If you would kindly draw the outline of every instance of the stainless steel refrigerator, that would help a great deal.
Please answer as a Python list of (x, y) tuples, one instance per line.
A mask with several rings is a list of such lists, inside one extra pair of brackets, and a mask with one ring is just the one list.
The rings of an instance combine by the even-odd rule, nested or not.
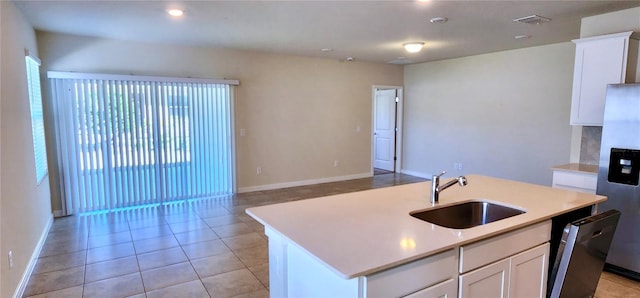
[(598, 205), (599, 212), (614, 209), (621, 211), (621, 216), (606, 261), (606, 269), (640, 281), (640, 189), (639, 185), (640, 167), (640, 84), (620, 84), (608, 86), (606, 98), (599, 165), (597, 189), (597, 194), (608, 196), (608, 201)]

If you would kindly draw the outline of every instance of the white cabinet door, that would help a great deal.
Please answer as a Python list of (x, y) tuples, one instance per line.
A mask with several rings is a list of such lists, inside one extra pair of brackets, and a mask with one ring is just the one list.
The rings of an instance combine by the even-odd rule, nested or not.
[(457, 279), (450, 279), (444, 282), (443, 282), (409, 295), (405, 296), (405, 298), (452, 298), (457, 297)]
[(475, 270), (460, 276), (460, 297), (513, 297), (520, 298), (539, 297), (546, 297), (546, 290), (549, 247), (549, 243), (544, 244), (487, 266)]
[(548, 265), (549, 243), (545, 244), (511, 257), (509, 292), (509, 297), (525, 298), (536, 297), (540, 298), (546, 296), (547, 273)]
[(576, 48), (572, 97), (571, 115), (570, 119), (571, 125), (580, 125), (601, 126), (603, 121), (604, 107), (607, 85), (624, 83), (626, 74), (627, 58), (629, 47), (629, 38), (632, 32), (621, 33), (575, 40)]
[(505, 259), (503, 260), (467, 273), (460, 276), (460, 291), (459, 296), (464, 298), (467, 297), (508, 297), (508, 291), (510, 264), (510, 259)]

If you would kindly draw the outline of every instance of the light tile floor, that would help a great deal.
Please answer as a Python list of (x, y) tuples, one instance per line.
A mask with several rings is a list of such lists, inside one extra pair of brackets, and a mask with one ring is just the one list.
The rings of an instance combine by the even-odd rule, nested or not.
[(99, 214), (73, 216), (55, 219), (25, 292), (24, 297), (268, 297), (268, 263), (267, 240), (262, 226), (243, 212), (250, 207), (322, 196), (423, 181), (424, 179), (401, 174), (387, 174), (362, 179), (275, 190), (239, 194), (229, 197), (169, 204), (161, 207), (151, 207)]
[[(145, 208), (100, 214), (66, 217), (55, 220), (25, 292), (25, 297), (268, 297), (268, 263), (267, 240), (262, 226), (244, 213), (245, 208), (256, 206), (422, 181), (425, 179), (400, 174), (385, 174), (363, 179), (267, 191), (238, 194), (231, 197), (176, 203), (161, 207)], [(640, 283), (604, 272), (595, 296), (600, 298), (613, 297), (640, 297)]]
[(594, 298), (640, 298), (640, 282), (634, 281), (612, 273), (606, 272), (602, 273)]

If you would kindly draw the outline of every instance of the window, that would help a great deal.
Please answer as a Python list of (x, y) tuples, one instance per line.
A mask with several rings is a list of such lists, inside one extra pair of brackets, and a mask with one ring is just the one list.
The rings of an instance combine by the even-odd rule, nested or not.
[(64, 213), (104, 210), (204, 197), (232, 194), (235, 188), (235, 162), (233, 136), (233, 118), (232, 81), (71, 73), (49, 72), (52, 88), (56, 143), (58, 147), (62, 195), (65, 200)]
[[(148, 82), (100, 82), (92, 80), (76, 80), (71, 85), (79, 114), (78, 118), (79, 122), (77, 144), (85, 156), (79, 160), (81, 170), (103, 170), (106, 157), (110, 157), (110, 168), (117, 168), (154, 165), (158, 162), (168, 164), (188, 163), (191, 159), (189, 138), (190, 128), (189, 109), (193, 109), (195, 103), (189, 104), (188, 95), (190, 88), (202, 92), (202, 86), (157, 86)], [(165, 97), (161, 104), (148, 99), (155, 94)], [(118, 148), (111, 151), (111, 156), (105, 155), (114, 145)], [(158, 149), (164, 151), (156, 161)], [(160, 127), (157, 136), (153, 132)], [(159, 139), (157, 144), (154, 136)], [(107, 142), (107, 147), (102, 146)]]
[(47, 175), (47, 159), (45, 137), (41, 91), (39, 69), (40, 63), (38, 59), (27, 55), (26, 58), (26, 64), (28, 87), (33, 141), (35, 162), (36, 178), (37, 183), (40, 184)]

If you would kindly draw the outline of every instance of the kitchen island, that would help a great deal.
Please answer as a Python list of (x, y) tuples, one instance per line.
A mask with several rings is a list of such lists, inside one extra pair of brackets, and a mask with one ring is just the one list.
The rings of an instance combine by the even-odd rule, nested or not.
[[(429, 202), (430, 181), (252, 208), (247, 209), (247, 213), (265, 226), (265, 232), (269, 238), (270, 290), (272, 297), (360, 297), (420, 295), (426, 297), (444, 294), (452, 296), (471, 296), (475, 294), (545, 292), (552, 218), (605, 201), (606, 197), (477, 175), (468, 175), (468, 186), (450, 188), (440, 194), (440, 202), (433, 207)], [(524, 210), (523, 214), (468, 229), (450, 229), (417, 219), (408, 214), (413, 211), (445, 206), (471, 200), (484, 200)], [(515, 284), (520, 280), (526, 280), (527, 284)], [(525, 266), (517, 266), (520, 259)]]

